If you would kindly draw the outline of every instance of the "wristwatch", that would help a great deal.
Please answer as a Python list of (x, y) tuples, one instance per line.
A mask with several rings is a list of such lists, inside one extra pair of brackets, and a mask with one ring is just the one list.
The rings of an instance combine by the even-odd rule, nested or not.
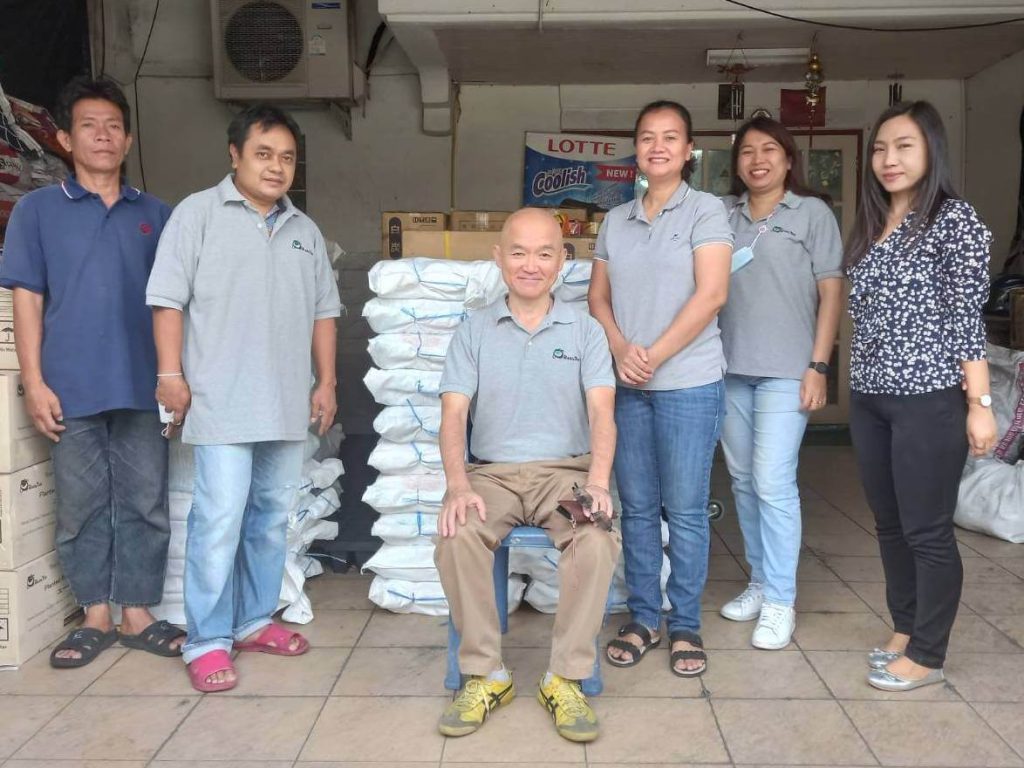
[(825, 375), (829, 374), (830, 367), (827, 363), (823, 362), (819, 362), (811, 361), (807, 368), (815, 371), (820, 374)]
[(992, 404), (992, 398), (990, 394), (983, 394), (977, 397), (967, 397), (967, 403), (974, 405), (979, 405), (985, 408), (991, 408)]

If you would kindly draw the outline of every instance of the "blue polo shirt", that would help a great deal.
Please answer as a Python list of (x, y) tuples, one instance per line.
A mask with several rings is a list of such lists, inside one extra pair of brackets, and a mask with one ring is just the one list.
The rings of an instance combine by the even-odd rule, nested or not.
[(156, 198), (125, 184), (118, 200), (109, 210), (99, 196), (84, 189), (72, 176), (62, 183), (36, 190), (22, 197), (11, 212), (0, 270), (0, 287), (22, 288), (44, 295), (44, 325), (41, 362), (44, 380), (60, 399), (65, 418), (79, 418), (115, 409), (155, 410), (156, 359), (151, 312), (146, 303), (145, 290), (160, 235), (171, 209)]

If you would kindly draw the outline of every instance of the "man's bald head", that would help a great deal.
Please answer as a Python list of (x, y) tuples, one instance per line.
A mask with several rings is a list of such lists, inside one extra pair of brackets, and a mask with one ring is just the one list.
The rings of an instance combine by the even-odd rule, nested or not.
[(559, 275), (565, 256), (560, 225), (550, 211), (538, 208), (522, 208), (507, 217), (501, 232), (499, 244), (494, 247), (494, 256), (511, 295), (527, 301), (547, 297)]
[(501, 232), (500, 240), (503, 247), (511, 244), (517, 234), (524, 231), (532, 232), (534, 236), (543, 234), (551, 243), (561, 249), (562, 245), (562, 233), (560, 224), (553, 214), (549, 210), (533, 207), (524, 207), (514, 212), (505, 220)]

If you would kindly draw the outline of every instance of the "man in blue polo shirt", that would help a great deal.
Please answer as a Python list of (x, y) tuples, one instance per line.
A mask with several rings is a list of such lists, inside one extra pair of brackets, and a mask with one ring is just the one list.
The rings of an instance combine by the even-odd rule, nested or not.
[[(77, 78), (62, 92), (56, 112), (60, 141), (73, 158), (75, 174), (61, 184), (33, 191), (18, 201), (8, 225), (0, 285), (13, 289), (16, 345), (28, 409), (37, 429), (51, 440), (57, 491), (57, 552), (77, 602), (85, 608), (85, 626), (72, 632), (50, 655), (51, 665), (60, 668), (84, 666), (115, 641), (161, 655), (179, 655), (184, 633), (165, 622), (156, 622), (147, 608), (161, 601), (169, 537), (167, 498), (167, 448), (161, 432), (154, 391), (156, 356), (144, 291), (160, 234), (170, 210), (163, 202), (125, 183), (120, 171), (131, 144), (129, 107), (123, 93), (113, 81)], [(112, 625), (111, 602), (122, 607), (121, 633)]]

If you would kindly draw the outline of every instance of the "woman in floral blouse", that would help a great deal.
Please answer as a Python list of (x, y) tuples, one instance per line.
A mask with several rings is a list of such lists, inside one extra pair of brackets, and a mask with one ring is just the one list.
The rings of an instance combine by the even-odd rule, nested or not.
[(872, 162), (865, 169), (862, 198), (844, 265), (852, 284), (849, 307), (853, 320), (850, 428), (868, 503), (874, 513), (894, 631), (888, 642), (868, 655), (868, 683), (883, 690), (902, 691), (942, 681), (946, 652), (961, 593), (963, 573), (952, 522), (958, 487), (968, 448), (975, 456), (991, 451), (997, 436), (992, 412), (981, 309), (988, 292), (988, 264), (991, 235), (971, 205), (958, 197), (951, 184), (945, 131), (935, 107), (922, 101), (896, 104), (879, 117), (868, 143)]

